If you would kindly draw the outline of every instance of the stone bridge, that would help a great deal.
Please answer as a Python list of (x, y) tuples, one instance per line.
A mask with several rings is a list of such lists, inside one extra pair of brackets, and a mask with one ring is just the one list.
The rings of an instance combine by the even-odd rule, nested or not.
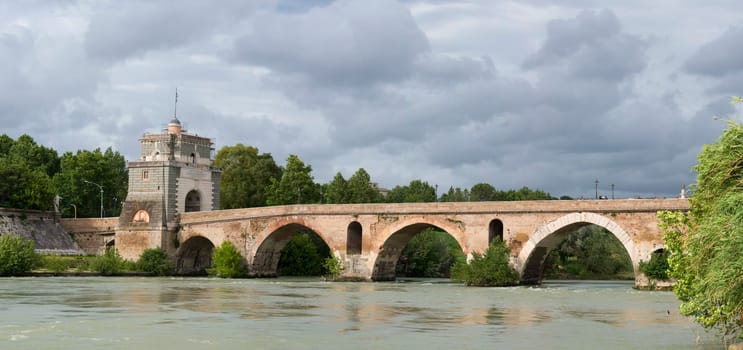
[(637, 278), (641, 277), (638, 268), (639, 262), (650, 258), (652, 252), (665, 247), (655, 214), (662, 210), (688, 210), (689, 202), (685, 199), (625, 199), (621, 200), (582, 200), (494, 202), (369, 204), (317, 205), (298, 205), (180, 213), (177, 226), (162, 232), (162, 236), (153, 236), (122, 227), (116, 230), (116, 246), (125, 258), (136, 259), (143, 249), (155, 246), (163, 247), (176, 258), (180, 273), (195, 271), (210, 265), (212, 248), (227, 240), (233, 243), (243, 254), (254, 276), (275, 276), (281, 251), (292, 236), (311, 230), (321, 237), (335, 256), (340, 257), (345, 264), (344, 277), (366, 280), (390, 280), (395, 278), (395, 267), (401, 251), (414, 235), (429, 227), (435, 227), (448, 233), (458, 242), (464, 253), (483, 252), (496, 237), (504, 240), (511, 249), (511, 263), (521, 276), (522, 283), (539, 283), (545, 258), (569, 233), (584, 225), (594, 224), (605, 228), (616, 236), (628, 252)]

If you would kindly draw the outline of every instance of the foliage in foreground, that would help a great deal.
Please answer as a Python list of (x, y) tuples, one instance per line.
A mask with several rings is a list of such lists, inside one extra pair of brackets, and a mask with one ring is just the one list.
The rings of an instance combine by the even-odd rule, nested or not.
[(30, 272), (39, 261), (39, 257), (34, 250), (34, 241), (27, 240), (20, 236), (12, 234), (4, 234), (0, 236), (0, 276), (17, 276)]
[(519, 280), (518, 273), (510, 267), (509, 262), (510, 249), (505, 244), (502, 240), (495, 240), (488, 248), (484, 254), (472, 253), (472, 260), (468, 263), (461, 261), (457, 262), (452, 268), (451, 275), (452, 280), (459, 282), (463, 282), (468, 286), (509, 286), (518, 284)]
[(213, 250), (212, 261), (214, 267), (207, 269), (208, 274), (214, 276), (224, 278), (233, 278), (246, 276), (248, 272), (248, 268), (244, 263), (241, 255), (230, 241), (224, 241), (221, 245)]
[(677, 280), (673, 291), (682, 302), (680, 309), (682, 314), (694, 317), (695, 321), (706, 327), (720, 329), (724, 342), (734, 339), (743, 327), (743, 250), (743, 125), (731, 121), (721, 137), (714, 144), (705, 146), (694, 169), (698, 174), (693, 196), (690, 200), (690, 211), (687, 216), (678, 212), (660, 212), (659, 217), (669, 253), (669, 276)]
[(173, 270), (173, 265), (165, 252), (159, 248), (151, 248), (145, 250), (141, 255), (136, 264), (137, 270), (142, 271), (148, 274), (158, 276), (164, 276), (172, 274)]

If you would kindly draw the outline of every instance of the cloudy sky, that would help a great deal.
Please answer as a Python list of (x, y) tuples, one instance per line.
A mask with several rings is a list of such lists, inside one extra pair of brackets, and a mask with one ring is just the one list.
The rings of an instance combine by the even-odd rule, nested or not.
[(743, 13), (738, 0), (658, 1), (531, 0), (323, 1), (79, 1), (0, 1), (0, 131), (15, 138), (25, 133), (60, 152), (111, 146), (131, 161), (138, 156), (141, 133), (161, 131), (173, 114), (174, 90), (179, 90), (178, 117), (190, 132), (214, 138), (217, 148), (242, 143), (272, 154), (280, 165), (292, 153), (311, 165), (317, 182), (328, 182), (338, 170), (348, 177), (361, 166), (382, 186), (391, 188), (418, 178), (438, 186), (440, 193), (452, 186), (466, 188), (485, 181), (502, 190), (527, 186), (559, 195), (594, 197), (594, 180), (599, 180), (599, 192), (609, 195), (614, 183), (616, 196), (676, 196), (682, 183), (694, 182), (691, 169), (703, 144), (715, 141), (726, 123), (713, 117), (735, 118), (742, 110), (730, 104), (730, 97), (743, 94)]

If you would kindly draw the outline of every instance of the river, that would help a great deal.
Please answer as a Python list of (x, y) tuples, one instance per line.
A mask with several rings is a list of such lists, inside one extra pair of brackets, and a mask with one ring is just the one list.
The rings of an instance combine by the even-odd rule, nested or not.
[(310, 279), (253, 279), (227, 280), (204, 278), (70, 277), (30, 278), (0, 278), (0, 349), (384, 349), (621, 349), (721, 349), (715, 334), (708, 334), (678, 313), (678, 302), (671, 292), (645, 292), (633, 290), (629, 282), (550, 282), (540, 287), (470, 288), (440, 280), (379, 283), (333, 283)]

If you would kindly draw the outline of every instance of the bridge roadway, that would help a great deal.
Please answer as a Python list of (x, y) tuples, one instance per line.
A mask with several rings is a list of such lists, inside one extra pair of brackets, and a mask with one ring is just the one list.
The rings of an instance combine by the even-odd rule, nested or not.
[[(231, 241), (244, 256), (254, 276), (276, 276), (280, 252), (291, 237), (308, 229), (314, 231), (345, 264), (344, 277), (366, 280), (389, 280), (395, 278), (395, 267), (402, 250), (414, 235), (429, 227), (435, 227), (449, 233), (459, 244), (465, 254), (484, 251), (493, 238), (502, 238), (511, 249), (511, 264), (520, 273), (523, 283), (538, 283), (541, 279), (544, 261), (549, 251), (557, 246), (570, 231), (591, 223), (606, 228), (617, 237), (629, 254), (637, 277), (639, 262), (650, 258), (652, 252), (665, 247), (656, 214), (660, 210), (688, 210), (689, 202), (685, 199), (624, 199), (620, 200), (568, 200), (501, 202), (299, 205), (181, 213), (177, 229), (171, 231), (174, 248), (170, 249), (181, 272), (193, 272), (210, 264), (211, 249), (226, 240)], [(148, 244), (141, 239), (129, 239), (133, 231), (119, 226), (116, 233), (116, 246), (126, 258), (136, 258)], [(169, 240), (163, 236), (159, 241), (166, 247)]]

